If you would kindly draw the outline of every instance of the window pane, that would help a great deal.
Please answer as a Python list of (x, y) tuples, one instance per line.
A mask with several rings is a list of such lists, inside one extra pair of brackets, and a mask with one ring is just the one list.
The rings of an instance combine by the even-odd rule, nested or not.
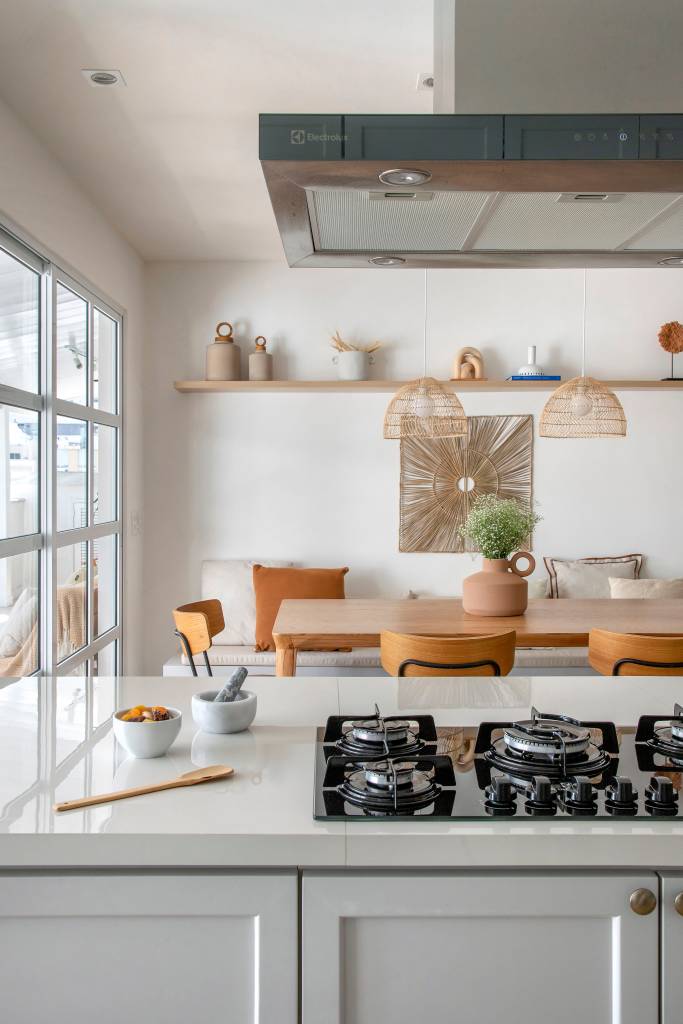
[(40, 279), (38, 274), (0, 248), (0, 383), (36, 393), (39, 388)]
[[(95, 654), (91, 661), (92, 676), (114, 677), (116, 673), (116, 650), (117, 644), (115, 640)], [(95, 688), (95, 695), (100, 694), (100, 702), (108, 708), (113, 704), (113, 692), (108, 686), (105, 691), (101, 685), (99, 689)], [(99, 719), (95, 718), (96, 725), (113, 712), (113, 705), (106, 715), (103, 710)]]
[(76, 545), (68, 545), (57, 549), (57, 628), (58, 660), (61, 661), (76, 651), (84, 647), (87, 641), (87, 543)]
[(117, 518), (116, 485), (116, 428), (106, 426), (99, 424), (94, 424), (93, 430), (94, 460), (94, 523), (111, 522)]
[(32, 552), (0, 559), (0, 676), (16, 676), (29, 675), (39, 668), (39, 644), (38, 629), (39, 607), (39, 552)]
[(87, 398), (87, 321), (88, 313), (87, 302), (59, 283), (57, 289), (57, 310), (56, 315), (57, 337), (57, 398), (81, 404), (86, 404)]
[(0, 537), (6, 538), (39, 532), (39, 413), (0, 404)]
[(68, 530), (88, 526), (87, 505), (87, 424), (83, 421), (57, 416), (57, 530)]
[(64, 675), (63, 678), (74, 677), (85, 677), (87, 674), (87, 658), (77, 666), (73, 668)]
[(96, 598), (95, 609), (95, 636), (101, 635), (116, 625), (116, 599), (117, 577), (116, 554), (117, 550), (116, 535), (97, 539), (93, 544), (94, 552)]
[(93, 323), (93, 405), (114, 414), (117, 410), (117, 336), (118, 326), (116, 322), (95, 308)]

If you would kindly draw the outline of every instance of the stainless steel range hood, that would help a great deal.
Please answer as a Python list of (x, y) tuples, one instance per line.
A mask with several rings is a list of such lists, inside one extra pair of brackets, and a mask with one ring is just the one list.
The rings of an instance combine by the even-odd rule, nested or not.
[(683, 266), (683, 114), (642, 115), (305, 115), (260, 115), (260, 159), (288, 263), (294, 267), (664, 267)]

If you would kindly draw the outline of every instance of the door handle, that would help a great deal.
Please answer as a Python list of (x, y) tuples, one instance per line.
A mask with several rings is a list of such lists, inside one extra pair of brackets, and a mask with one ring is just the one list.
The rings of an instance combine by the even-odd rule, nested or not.
[[(646, 888), (639, 888), (632, 893), (629, 899), (630, 906), (633, 912), (642, 916), (647, 915), (653, 912), (657, 905), (657, 899), (654, 893), (650, 890)], [(681, 908), (680, 913), (683, 913), (683, 894), (681, 894)]]
[(674, 907), (676, 911), (679, 915), (683, 916), (683, 892), (679, 892), (676, 896), (674, 900)]

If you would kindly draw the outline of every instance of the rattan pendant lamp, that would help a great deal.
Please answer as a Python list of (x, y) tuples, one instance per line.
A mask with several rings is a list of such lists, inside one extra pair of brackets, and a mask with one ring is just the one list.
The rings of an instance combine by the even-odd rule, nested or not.
[(626, 436), (627, 422), (621, 403), (614, 393), (604, 383), (585, 375), (586, 357), (586, 295), (587, 273), (584, 268), (583, 284), (582, 367), (582, 374), (561, 385), (551, 394), (541, 414), (539, 429), (539, 436), (553, 438), (598, 438)]
[(435, 379), (426, 376), (427, 362), (427, 320), (428, 286), (427, 269), (424, 271), (424, 311), (423, 346), (424, 376), (399, 388), (390, 402), (385, 413), (383, 435), (385, 439), (426, 438), (442, 438), (466, 436), (468, 432), (467, 419), (461, 403), (456, 394), (446, 388)]

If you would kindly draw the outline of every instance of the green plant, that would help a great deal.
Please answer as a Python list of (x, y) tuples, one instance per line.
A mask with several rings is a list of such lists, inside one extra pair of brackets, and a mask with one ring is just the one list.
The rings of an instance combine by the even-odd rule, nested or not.
[(490, 559), (508, 558), (531, 534), (535, 525), (542, 517), (514, 499), (498, 499), (494, 494), (485, 494), (474, 500), (464, 525), (460, 529), (460, 535), (474, 542), (485, 558)]

